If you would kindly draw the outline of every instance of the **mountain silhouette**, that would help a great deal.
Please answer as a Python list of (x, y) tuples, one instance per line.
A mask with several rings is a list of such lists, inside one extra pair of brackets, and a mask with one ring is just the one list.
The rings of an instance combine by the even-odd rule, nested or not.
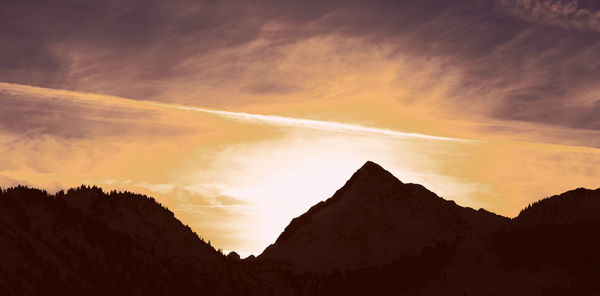
[(315, 271), (345, 270), (387, 264), (400, 257), (419, 254), (424, 247), (433, 247), (438, 243), (453, 244), (457, 239), (493, 231), (502, 226), (508, 219), (482, 210), (476, 211), (470, 208), (464, 208), (441, 198), (421, 185), (403, 183), (379, 165), (369, 161), (362, 166), (331, 198), (312, 207), (308, 212), (294, 219), (279, 237), (276, 242), (264, 251), (258, 258), (292, 262), (293, 265)]
[[(238, 286), (235, 278), (243, 273), (232, 270), (232, 264), (218, 251), (198, 237), (190, 228), (182, 224), (174, 215), (151, 198), (139, 194), (111, 192), (107, 194), (97, 187), (82, 187), (53, 195), (49, 195), (44, 191), (19, 186), (2, 191), (0, 195), (0, 290), (2, 295), (54, 295), (66, 293), (70, 295), (155, 295), (222, 294), (235, 293)], [(249, 283), (244, 283), (244, 287), (253, 286)]]
[(465, 208), (443, 199), (420, 185), (403, 183), (374, 162), (367, 162), (329, 199), (314, 206), (304, 214), (292, 220), (273, 245), (269, 246), (258, 258), (265, 263), (280, 262), (290, 270), (292, 276), (285, 277), (290, 285), (310, 288), (297, 289), (298, 294), (319, 295), (597, 295), (600, 291), (596, 278), (600, 275), (600, 223), (600, 190), (578, 189), (538, 201), (524, 209), (518, 217), (511, 219), (485, 211)]
[(526, 207), (517, 217), (510, 219), (479, 209), (466, 208), (444, 199), (420, 185), (403, 183), (379, 165), (368, 161), (330, 198), (313, 206), (305, 214), (293, 219), (276, 241), (259, 256), (241, 260), (235, 251), (226, 256), (206, 242), (151, 197), (127, 192), (103, 192), (100, 188), (84, 186), (51, 195), (44, 191), (20, 186), (0, 191), (0, 295), (166, 295), (469, 295), (600, 295), (600, 255), (600, 189), (592, 190), (580, 188), (541, 200)]
[(600, 189), (592, 190), (583, 188), (579, 188), (564, 193), (543, 199), (534, 203), (522, 210), (515, 220), (521, 228), (530, 228), (539, 227), (544, 225), (561, 224), (588, 222), (600, 222)]
[(561, 194), (546, 198), (534, 203), (523, 210), (512, 222), (510, 226), (495, 234), (493, 241), (492, 248), (498, 255), (502, 263), (513, 272), (518, 271), (528, 274), (542, 274), (553, 279), (555, 286), (567, 287), (564, 295), (600, 295), (600, 284), (598, 280), (600, 273), (600, 189), (592, 190), (579, 188)]

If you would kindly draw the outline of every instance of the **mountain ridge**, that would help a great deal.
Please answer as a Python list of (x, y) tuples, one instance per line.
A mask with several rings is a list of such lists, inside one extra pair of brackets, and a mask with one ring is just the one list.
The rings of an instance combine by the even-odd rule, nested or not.
[(595, 197), (600, 195), (600, 188), (593, 190), (580, 187), (576, 189), (570, 190), (560, 194), (541, 199), (529, 205), (520, 211), (519, 215), (514, 218), (520, 222), (534, 226), (544, 224), (585, 222), (600, 221), (600, 201)]
[(367, 161), (332, 197), (315, 205), (304, 214), (294, 218), (274, 243), (256, 258), (243, 260), (233, 254), (226, 256), (205, 242), (170, 211), (150, 197), (126, 192), (104, 192), (98, 187), (83, 186), (51, 195), (44, 191), (21, 186), (0, 190), (0, 293), (7, 295), (70, 294), (107, 295), (161, 295), (167, 293), (221, 295), (365, 295), (595, 295), (600, 293), (600, 257), (597, 251), (600, 247), (600, 188), (595, 190), (580, 188), (539, 200), (523, 209), (517, 217), (507, 218), (482, 209), (477, 210), (457, 205), (454, 201), (446, 200), (419, 184), (404, 183), (380, 166)]
[(188, 227), (175, 218), (173, 213), (150, 197), (144, 195), (113, 191), (105, 194), (100, 188), (84, 186), (50, 195), (45, 191), (19, 186), (0, 191), (0, 255), (0, 289), (6, 295), (23, 295), (56, 294), (67, 291), (72, 294), (104, 295), (108, 294), (127, 295), (163, 295), (168, 292), (184, 295), (199, 293), (224, 294), (238, 288), (234, 282), (227, 285), (217, 285), (219, 281), (230, 281), (232, 277), (242, 276), (243, 272), (230, 264), (226, 257), (207, 243)]

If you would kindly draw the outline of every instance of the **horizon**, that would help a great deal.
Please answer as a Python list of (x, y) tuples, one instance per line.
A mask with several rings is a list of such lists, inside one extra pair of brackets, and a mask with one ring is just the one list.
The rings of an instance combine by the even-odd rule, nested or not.
[[(37, 190), (42, 190), (50, 197), (54, 197), (65, 194), (72, 190), (75, 191), (81, 190), (98, 189), (104, 194), (111, 194), (114, 192), (117, 194), (128, 194), (147, 197), (152, 199), (156, 205), (172, 212), (168, 207), (160, 203), (152, 196), (129, 191), (107, 190), (99, 186), (90, 184), (82, 184), (79, 186), (66, 189), (61, 189), (53, 193), (46, 190), (19, 184), (18, 185), (5, 188), (0, 187), (0, 193), (7, 192), (11, 189), (22, 187)], [(596, 191), (600, 190), (600, 187), (595, 189), (591, 188), (578, 187), (570, 190), (541, 198), (523, 207), (518, 214), (512, 217), (508, 217), (488, 210), (483, 208), (476, 209), (456, 203), (460, 207), (477, 211), (482, 209), (488, 212), (504, 218), (513, 220), (522, 214), (522, 212), (528, 209), (533, 205), (554, 197), (560, 196), (582, 190), (589, 191)], [(215, 249), (224, 255), (232, 252), (236, 253), (243, 258), (247, 258), (251, 256), (259, 256), (271, 245), (275, 244), (275, 240), (262, 251), (257, 253), (245, 253), (235, 250), (227, 250), (219, 247), (219, 246), (210, 244), (210, 240), (205, 240), (201, 233), (199, 233), (190, 227), (193, 232), (204, 242), (205, 241)], [(373, 164), (385, 172), (389, 173), (390, 172), (373, 161), (367, 160), (353, 175), (357, 173), (367, 165), (369, 164)], [(186, 224), (174, 213), (176, 220), (181, 222), (185, 225), (190, 226)], [(405, 183), (391, 175), (396, 179), (406, 185), (413, 185), (416, 183)], [(281, 230), (280, 237), (287, 228), (287, 226)], [(434, 194), (440, 196), (435, 192), (431, 192)], [(443, 199), (447, 201), (451, 201), (453, 200)], [(328, 197), (325, 201), (332, 197)], [(347, 182), (351, 181), (349, 178)]]
[[(547, 199), (553, 197), (582, 189), (587, 190), (600, 190), (600, 187), (596, 189), (592, 188), (578, 187), (579, 188), (574, 188), (567, 191), (558, 193), (548, 196), (542, 197), (522, 207), (516, 215), (512, 216), (507, 216), (499, 214), (484, 208), (477, 209), (457, 203), (456, 204), (461, 207), (476, 210), (480, 210), (482, 209), (491, 213), (505, 218), (512, 219), (516, 218), (524, 210), (528, 208), (532, 205)], [(72, 189), (76, 190), (80, 188), (98, 188), (105, 194), (115, 191), (119, 194), (142, 194), (140, 193), (127, 190), (106, 189), (100, 186), (92, 184), (81, 184), (81, 185), (74, 187), (59, 189), (55, 192), (51, 192), (41, 189), (47, 192), (48, 195), (55, 196), (60, 192), (64, 193)], [(251, 256), (258, 256), (264, 252), (268, 247), (275, 243), (275, 242), (287, 227), (287, 224), (286, 227), (282, 228), (280, 233), (273, 242), (268, 244), (263, 250), (255, 253), (240, 251), (233, 249), (223, 249), (217, 245), (213, 245), (214, 248), (225, 255), (231, 252), (234, 252), (238, 254), (243, 258), (247, 258)], [(144, 194), (142, 195), (154, 199), (157, 204), (174, 213), (175, 217), (185, 225), (189, 226), (185, 221), (180, 219), (175, 212), (167, 206), (159, 203), (154, 196)], [(367, 160), (362, 166), (357, 169), (353, 175), (370, 163), (374, 164), (381, 169), (389, 173), (387, 170), (371, 160)], [(38, 189), (34, 187), (28, 187), (28, 185), (17, 184), (7, 188), (2, 188), (0, 185), (0, 190), (4, 191), (8, 189), (15, 188), (21, 186), (28, 188)], [(204, 239), (201, 232), (200, 233), (191, 227), (192, 231), (201, 238)], [(431, 191), (442, 198), (445, 198), (438, 193)], [(329, 196), (321, 201), (325, 201), (333, 196)], [(416, 183), (410, 183), (402, 182), (405, 184), (414, 184), (421, 185)], [(450, 201), (455, 201), (450, 199), (444, 199)], [(346, 182), (347, 182), (351, 179), (349, 178)], [(205, 240), (209, 242), (211, 240)], [(396, 176), (393, 177), (397, 179)]]
[(0, 6), (0, 43), (4, 46), (0, 61), (0, 188), (21, 184), (54, 192), (84, 184), (95, 185), (107, 190), (125, 190), (151, 196), (174, 212), (177, 218), (218, 247), (244, 254), (259, 254), (278, 237), (288, 223), (315, 204), (332, 196), (364, 162), (372, 159), (403, 182), (421, 184), (433, 192), (464, 207), (481, 208), (506, 217), (514, 217), (528, 204), (575, 188), (600, 188), (600, 40), (600, 7), (592, 1), (502, 0), (421, 1), (417, 3), (392, 1), (366, 3), (359, 1), (225, 2), (183, 1), (177, 3), (137, 1), (66, 3), (4, 1)]
[[(7, 193), (14, 189), (22, 188), (34, 190), (42, 190), (47, 196), (51, 198), (60, 196), (64, 198), (73, 191), (75, 193), (87, 190), (93, 190), (97, 189), (106, 196), (111, 195), (114, 193), (118, 195), (130, 195), (134, 197), (142, 197), (151, 199), (156, 206), (169, 211), (174, 214), (174, 219), (189, 227), (184, 221), (180, 220), (172, 210), (158, 201), (152, 196), (129, 191), (106, 190), (103, 188), (95, 185), (85, 184), (76, 187), (72, 187), (64, 190), (62, 189), (53, 193), (45, 190), (18, 184), (18, 185), (5, 188), (0, 187), (0, 193)], [(484, 210), (496, 216), (510, 220), (514, 220), (521, 216), (525, 211), (529, 210), (533, 207), (553, 198), (562, 197), (572, 194), (581, 194), (581, 192), (589, 192), (600, 191), (600, 187), (596, 189), (579, 187), (563, 192), (555, 194), (551, 196), (543, 197), (523, 207), (516, 216), (509, 217), (498, 214), (483, 208), (476, 209), (456, 203), (452, 205), (479, 212), (480, 210)], [(246, 253), (235, 250), (229, 250), (221, 248), (217, 245), (212, 245), (209, 239), (207, 239), (199, 233), (190, 227), (191, 231), (204, 243), (206, 243), (216, 251), (225, 256), (232, 253), (238, 254), (241, 258), (248, 259), (252, 256), (258, 257), (263, 254), (272, 246), (279, 242), (279, 238), (286, 232), (292, 223), (282, 229), (276, 241), (274, 241), (263, 250), (257, 253)], [(377, 170), (381, 170), (390, 175), (391, 173), (373, 161), (367, 160), (353, 175), (353, 177), (360, 171), (364, 169), (367, 165), (376, 166)], [(399, 180), (395, 176), (391, 175), (395, 180), (399, 181), (404, 185), (421, 185), (413, 183), (404, 183)], [(352, 178), (350, 178), (344, 186), (347, 186)], [(435, 192), (430, 192), (434, 195), (440, 196)], [(300, 216), (305, 215), (311, 211), (307, 211)], [(361, 178), (365, 178), (364, 171)], [(446, 201), (453, 201), (451, 200), (443, 199)], [(312, 209), (316, 204), (310, 207)], [(373, 173), (372, 169), (369, 173)]]

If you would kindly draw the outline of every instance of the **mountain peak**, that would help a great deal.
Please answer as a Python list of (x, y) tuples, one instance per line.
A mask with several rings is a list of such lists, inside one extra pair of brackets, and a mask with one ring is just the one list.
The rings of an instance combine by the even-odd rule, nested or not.
[(378, 164), (370, 160), (367, 160), (359, 170), (370, 170), (368, 169), (375, 170), (386, 170)]
[[(281, 234), (276, 241), (280, 243), (286, 241), (300, 228), (310, 222), (315, 215), (322, 210), (345, 199), (354, 199), (362, 197), (366, 197), (374, 194), (365, 194), (364, 191), (375, 190), (382, 188), (393, 187), (403, 183), (389, 172), (379, 165), (371, 161), (367, 161), (363, 166), (356, 171), (346, 183), (343, 187), (336, 191), (334, 195), (328, 199), (320, 202), (313, 206), (304, 214), (298, 217), (294, 218)], [(388, 186), (381, 186), (384, 184)]]
[(329, 268), (349, 269), (390, 262), (402, 256), (417, 254), (423, 247), (435, 245), (439, 243), (450, 243), (461, 237), (477, 232), (489, 225), (502, 224), (504, 220), (491, 214), (461, 207), (452, 202), (446, 201), (419, 184), (405, 184), (379, 165), (368, 160), (332, 197), (315, 205), (302, 215), (293, 219), (273, 245), (269, 246), (258, 258), (271, 259), (291, 262), (302, 268), (309, 270), (325, 270)]
[(389, 175), (393, 176), (393, 175), (381, 166), (378, 164), (370, 160), (364, 163), (362, 167), (358, 169), (356, 173), (366, 174), (381, 175)]
[(358, 169), (348, 181), (345, 187), (355, 184), (361, 183), (364, 185), (378, 185), (380, 186), (386, 184), (388, 185), (395, 184), (393, 185), (404, 184), (391, 173), (378, 164), (372, 161), (368, 161), (359, 169)]

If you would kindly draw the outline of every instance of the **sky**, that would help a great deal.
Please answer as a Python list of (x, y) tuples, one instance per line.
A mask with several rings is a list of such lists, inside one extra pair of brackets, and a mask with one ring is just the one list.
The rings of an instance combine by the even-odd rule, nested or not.
[(441, 196), (474, 209), (483, 208), (512, 218), (530, 202), (579, 187), (600, 188), (600, 1), (574, 0), (268, 1), (155, 1), (151, 0), (113, 1), (5, 1), (0, 2), (0, 177), (0, 187), (22, 184), (54, 191), (84, 184), (150, 194), (214, 246), (246, 255), (257, 254), (274, 241), (291, 219), (332, 194), (367, 160), (376, 161), (404, 182), (420, 183)]

